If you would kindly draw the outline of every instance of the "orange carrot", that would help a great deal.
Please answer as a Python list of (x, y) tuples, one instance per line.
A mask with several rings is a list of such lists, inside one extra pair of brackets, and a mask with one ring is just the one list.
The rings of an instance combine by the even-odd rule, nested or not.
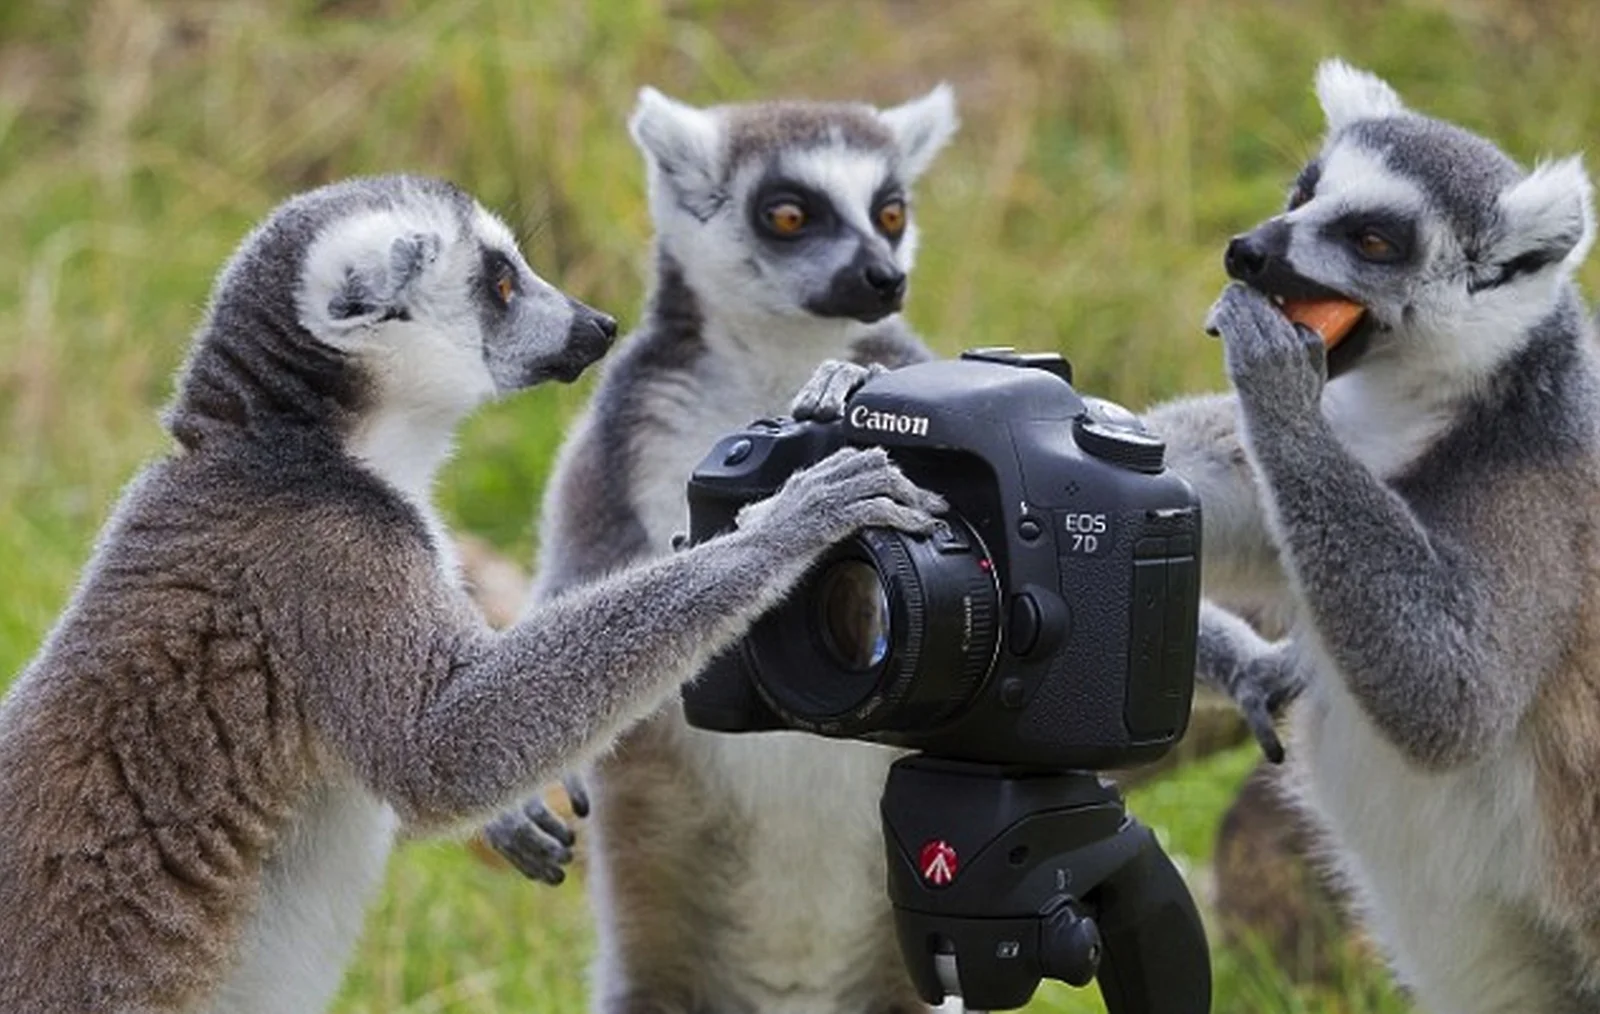
[(1317, 332), (1328, 349), (1335, 347), (1351, 332), (1366, 311), (1360, 304), (1340, 299), (1318, 300), (1289, 300), (1284, 303), (1283, 310), (1291, 320), (1304, 325)]

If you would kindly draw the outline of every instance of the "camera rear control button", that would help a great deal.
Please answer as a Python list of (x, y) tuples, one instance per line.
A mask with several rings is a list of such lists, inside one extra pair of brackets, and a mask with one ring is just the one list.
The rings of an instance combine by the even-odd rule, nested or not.
[(1038, 642), (1041, 628), (1041, 614), (1038, 604), (1031, 594), (1022, 593), (1014, 596), (1011, 603), (1006, 632), (1010, 652), (1014, 655), (1022, 656), (1030, 653)]
[(753, 451), (753, 442), (747, 438), (739, 438), (729, 447), (723, 460), (723, 466), (735, 466), (746, 460)]
[(1018, 522), (1018, 534), (1025, 541), (1031, 542), (1037, 540), (1043, 533), (1043, 528), (1037, 520), (1025, 517)]
[(1025, 704), (1027, 699), (1026, 686), (1020, 678), (1010, 677), (1002, 681), (999, 694), (1002, 706), (1013, 710), (1022, 708)]

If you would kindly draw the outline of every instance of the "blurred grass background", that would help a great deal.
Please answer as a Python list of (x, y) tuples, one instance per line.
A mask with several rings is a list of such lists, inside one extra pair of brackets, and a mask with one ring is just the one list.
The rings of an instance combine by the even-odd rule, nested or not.
[[(381, 0), (73, 0), (0, 4), (0, 583), (0, 683), (26, 663), (62, 604), (120, 485), (166, 442), (156, 419), (217, 267), (257, 217), (294, 191), (348, 174), (400, 170), (432, 172), (460, 181), (514, 224), (540, 272), (629, 324), (639, 313), (649, 234), (641, 164), (623, 122), (642, 83), (698, 103), (784, 95), (902, 102), (944, 78), (956, 84), (965, 126), (916, 194), (924, 238), (908, 313), (941, 350), (999, 342), (1068, 352), (1083, 388), (1133, 404), (1221, 384), (1218, 353), (1197, 324), (1220, 284), (1223, 239), (1272, 211), (1321, 128), (1309, 81), (1317, 59), (1336, 53), (1386, 75), (1413, 106), (1478, 129), (1524, 160), (1581, 149), (1600, 133), (1600, 6), (1584, 0), (1407, 0), (1125, 2), (1012, 0), (770, 3), (758, 0), (478, 0), (431, 4)], [(581, 1010), (590, 933), (579, 888), (539, 889), (477, 861), (455, 844), (403, 848), (338, 1006), (340, 1012)], [(537, 390), (474, 418), (438, 491), (450, 518), (526, 562), (536, 542), (532, 511), (563, 426), (588, 387)], [(1218, 951), (1217, 1010), (1355, 1013), (1404, 1011), (1379, 971), (1358, 964), (1333, 988), (1298, 989), (1251, 954)], [(1253, 758), (1238, 750), (1136, 793), (1132, 803), (1203, 882), (1215, 822)], [(1099, 1011), (1093, 994), (1047, 987), (1030, 1011)]]

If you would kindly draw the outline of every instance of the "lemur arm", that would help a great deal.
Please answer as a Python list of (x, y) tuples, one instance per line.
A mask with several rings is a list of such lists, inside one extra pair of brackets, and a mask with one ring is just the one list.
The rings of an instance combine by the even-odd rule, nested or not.
[(1554, 666), (1561, 640), (1538, 628), (1547, 612), (1517, 598), (1536, 594), (1504, 579), (1507, 546), (1482, 545), (1471, 555), (1446, 532), (1426, 526), (1402, 498), (1353, 457), (1338, 440), (1319, 408), (1326, 356), (1316, 336), (1298, 331), (1264, 295), (1235, 284), (1219, 300), (1212, 319), (1223, 335), (1227, 366), (1239, 398), (1244, 446), (1261, 479), (1268, 521), (1284, 551), (1286, 568), (1307, 610), (1305, 621), (1370, 719), (1414, 764), (1435, 770), (1466, 763), (1506, 742), (1533, 700), (1538, 674)]
[(383, 555), (364, 568), (344, 566), (293, 619), (303, 657), (327, 659), (326, 669), (309, 675), (307, 714), (327, 748), (408, 821), (427, 827), (483, 815), (510, 804), (650, 712), (789, 591), (818, 553), (867, 524), (926, 531), (942, 501), (910, 485), (877, 450), (843, 452), (793, 476), (776, 496), (745, 508), (735, 533), (623, 571), (534, 607), (519, 623), (499, 634), (486, 627), (420, 549)]
[(1178, 399), (1149, 408), (1142, 416), (1146, 425), (1167, 443), (1167, 465), (1192, 484), (1202, 504), (1203, 542), (1202, 579), (1207, 596), (1236, 609), (1280, 613), (1289, 597), (1283, 568), (1271, 538), (1253, 470), (1240, 438), (1238, 401), (1233, 394), (1212, 394)]
[[(626, 489), (615, 481), (630, 469), (615, 459), (627, 451), (605, 442), (612, 438), (594, 427), (607, 410), (593, 405), (571, 436), (553, 478), (559, 493), (548, 500), (540, 531), (545, 536), (531, 598), (540, 603), (573, 586), (655, 554)], [(536, 795), (523, 805), (498, 815), (484, 828), (488, 842), (527, 876), (556, 885), (564, 879), (562, 866), (570, 860), (574, 833)], [(934, 358), (932, 352), (899, 321), (891, 319), (854, 342), (849, 352), (851, 375), (834, 378), (845, 383), (828, 390), (827, 369), (820, 369), (796, 398), (790, 410), (797, 418), (812, 418), (821, 406), (842, 401), (869, 373)], [(588, 802), (583, 776), (570, 771), (562, 778), (577, 816), (587, 816)], [(603, 388), (596, 401), (605, 399), (608, 389)]]

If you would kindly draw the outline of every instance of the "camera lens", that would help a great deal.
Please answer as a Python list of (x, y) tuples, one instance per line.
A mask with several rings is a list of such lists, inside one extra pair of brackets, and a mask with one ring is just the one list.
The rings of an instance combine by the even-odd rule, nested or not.
[(858, 559), (845, 559), (831, 565), (820, 579), (815, 599), (817, 623), (823, 646), (837, 664), (852, 672), (865, 672), (882, 664), (889, 651), (889, 605), (886, 592), (877, 572), (870, 564)]
[(938, 534), (930, 537), (883, 529), (867, 529), (829, 551), (788, 601), (760, 620), (745, 644), (758, 695), (790, 726), (831, 735), (927, 730), (951, 720), (967, 707), (993, 668), (998, 646), (999, 591), (992, 562), (977, 532), (962, 518), (952, 515)]

